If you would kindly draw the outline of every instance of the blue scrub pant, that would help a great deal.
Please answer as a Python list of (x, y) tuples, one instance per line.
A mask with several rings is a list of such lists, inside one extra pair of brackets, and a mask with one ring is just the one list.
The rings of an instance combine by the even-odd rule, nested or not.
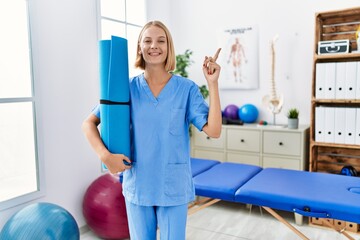
[(186, 224), (187, 216), (188, 204), (183, 205), (166, 207), (158, 206), (142, 206), (136, 205), (126, 201), (126, 207), (131, 240), (156, 240), (157, 227), (160, 231), (160, 240), (185, 240)]

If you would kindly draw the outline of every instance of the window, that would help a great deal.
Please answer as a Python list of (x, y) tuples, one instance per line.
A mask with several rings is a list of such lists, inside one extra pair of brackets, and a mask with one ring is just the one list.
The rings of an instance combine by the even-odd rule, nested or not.
[(8, 1), (0, 1), (0, 28), (2, 32), (2, 36), (0, 48), (0, 147), (0, 210), (34, 198), (40, 193), (39, 168), (39, 164), (37, 160), (35, 122), (35, 103), (32, 86), (33, 86), (31, 64), (30, 39), (28, 29), (27, 0), (10, 0)]
[(129, 72), (129, 76), (135, 76), (141, 72), (133, 67), (135, 60), (136, 55), (137, 39), (139, 34), (142, 27), (145, 23), (146, 18), (145, 13), (145, 0), (99, 0), (99, 4), (98, 6), (100, 19), (99, 30), (100, 34), (100, 39), (110, 39), (112, 35), (128, 39)]

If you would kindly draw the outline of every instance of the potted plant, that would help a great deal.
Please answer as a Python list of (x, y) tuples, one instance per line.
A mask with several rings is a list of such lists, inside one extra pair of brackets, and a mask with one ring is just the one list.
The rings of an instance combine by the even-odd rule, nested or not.
[(296, 108), (292, 108), (290, 109), (289, 109), (287, 113), (288, 121), (288, 128), (291, 129), (297, 129), (299, 124), (299, 120), (298, 118), (299, 114), (299, 110)]
[[(187, 68), (194, 62), (190, 59), (193, 53), (191, 50), (187, 49), (184, 53), (185, 54), (180, 54), (176, 55), (176, 68), (173, 72), (173, 74), (177, 74), (181, 76), (186, 78), (188, 77), (188, 73)], [(203, 85), (199, 87), (201, 93), (205, 100), (208, 97), (209, 93), (209, 92), (206, 85)]]
[(187, 67), (189, 67), (193, 62), (190, 58), (193, 53), (191, 50), (187, 49), (184, 54), (180, 54), (176, 55), (176, 68), (173, 73), (176, 74), (177, 74), (186, 78), (188, 77)]
[(205, 100), (206, 98), (207, 100), (208, 95), (209, 97), (209, 92), (206, 85), (203, 85), (199, 87), (201, 93)]

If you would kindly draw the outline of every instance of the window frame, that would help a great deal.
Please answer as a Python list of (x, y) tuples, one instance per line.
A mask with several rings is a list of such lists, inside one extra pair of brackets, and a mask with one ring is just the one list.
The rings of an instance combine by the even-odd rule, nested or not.
[(37, 123), (37, 116), (36, 105), (37, 99), (35, 93), (34, 67), (33, 64), (32, 43), (31, 30), (30, 11), (30, 7), (29, 0), (22, 0), (25, 2), (27, 25), (28, 42), (30, 75), (31, 95), (30, 97), (18, 97), (4, 98), (0, 98), (0, 104), (13, 103), (30, 102), (32, 106), (33, 126), (33, 130), (35, 161), (37, 181), (37, 190), (29, 193), (23, 194), (19, 196), (8, 199), (9, 200), (0, 201), (0, 211), (2, 211), (34, 200), (43, 197), (45, 194), (44, 167), (43, 161), (39, 156), (38, 134)]
[[(125, 26), (125, 39), (127, 36), (127, 28), (128, 24), (130, 26), (142, 28), (144, 26), (129, 22), (128, 23), (127, 16), (127, 12), (126, 5), (127, 1), (132, 1), (130, 0), (124, 0), (125, 6), (125, 19), (124, 21), (108, 17), (105, 17), (101, 15), (101, 1), (103, 0), (97, 0), (97, 7), (96, 5), (98, 19), (97, 24), (97, 28), (98, 40), (102, 40), (102, 36), (101, 35), (102, 31), (101, 20), (105, 20), (112, 21), (118, 23), (124, 24)], [(144, 1), (144, 8), (145, 6), (145, 0)], [(145, 18), (146, 20), (146, 17)]]
[[(124, 24), (125, 28), (125, 36), (118, 36), (128, 39), (129, 33), (128, 27), (132, 27), (139, 28), (139, 32), (142, 29), (145, 24), (147, 19), (146, 12), (146, 0), (143, 0), (144, 6), (143, 4), (144, 10), (144, 21), (143, 25), (141, 25), (134, 23), (128, 21), (127, 2), (132, 0), (124, 0), (125, 8), (125, 14), (124, 19), (126, 20), (120, 20), (108, 17), (102, 16), (101, 13), (101, 1), (103, 0), (96, 0), (97, 22), (97, 37), (98, 41), (103, 40), (107, 40), (102, 38), (102, 23), (101, 25), (102, 20), (105, 20), (120, 24)], [(136, 69), (134, 66), (133, 62), (130, 62), (132, 52), (128, 51), (129, 68), (129, 72), (130, 76), (129, 77), (140, 74), (142, 72), (140, 69)], [(107, 170), (103, 165), (102, 167), (102, 171), (107, 171)], [(129, 48), (129, 41), (128, 43), (128, 50), (132, 50), (130, 49)]]

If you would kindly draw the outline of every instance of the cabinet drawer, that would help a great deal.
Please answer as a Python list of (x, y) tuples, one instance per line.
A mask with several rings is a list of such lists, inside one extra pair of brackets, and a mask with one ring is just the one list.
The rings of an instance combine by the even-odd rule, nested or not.
[(264, 153), (278, 154), (296, 156), (300, 156), (301, 154), (301, 135), (300, 133), (284, 132), (277, 132), (265, 131), (263, 137), (263, 149)]
[(193, 131), (194, 137), (193, 135), (194, 142), (194, 146), (197, 147), (205, 147), (212, 148), (223, 149), (225, 146), (225, 139), (224, 135), (226, 135), (222, 133), (220, 137), (215, 139), (216, 138), (209, 138), (204, 132), (200, 132), (196, 130), (197, 131)]
[(194, 151), (194, 156), (192, 157), (199, 158), (214, 160), (224, 161), (224, 153), (222, 152), (213, 151), (196, 149)]
[(251, 155), (241, 154), (231, 153), (227, 153), (227, 159), (226, 157), (227, 162), (231, 162), (247, 164), (259, 166), (261, 165), (260, 163), (260, 159), (259, 155)]
[(260, 150), (260, 131), (256, 130), (242, 130), (232, 129), (227, 131), (227, 149), (234, 150), (252, 152), (259, 152)]
[(298, 170), (302, 170), (300, 167), (300, 160), (296, 159), (277, 158), (271, 157), (263, 157), (263, 168), (280, 168)]

